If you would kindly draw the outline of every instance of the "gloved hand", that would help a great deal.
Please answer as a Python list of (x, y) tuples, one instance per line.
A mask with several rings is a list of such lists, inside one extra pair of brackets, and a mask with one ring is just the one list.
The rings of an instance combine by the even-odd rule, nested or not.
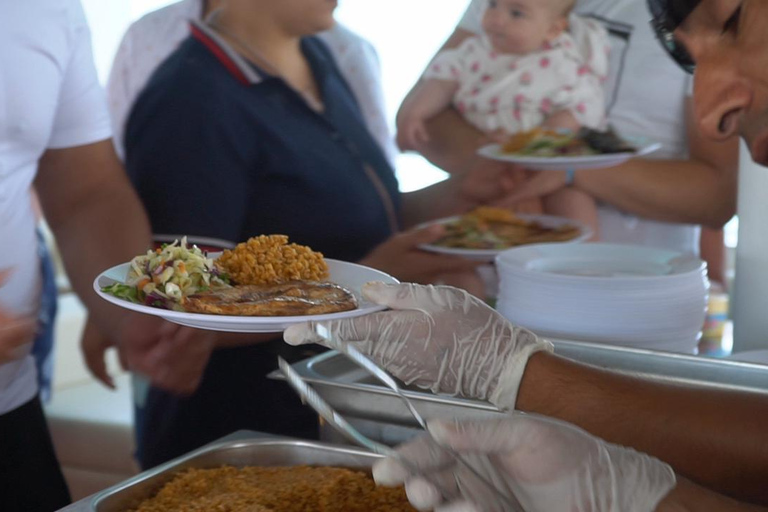
[[(408, 384), (430, 389), (434, 392), (488, 400), (503, 409), (513, 410), (519, 387), (528, 358), (538, 350), (552, 351), (552, 345), (526, 330), (514, 326), (486, 304), (463, 291), (455, 288), (400, 284), (368, 283), (363, 288), (363, 295), (370, 301), (387, 306), (392, 310), (355, 318), (321, 322), (337, 340), (345, 342), (360, 342), (357, 346), (393, 375)], [(323, 342), (314, 332), (314, 323), (291, 326), (284, 333), (285, 341), (293, 345)]]
[(570, 424), (540, 416), (513, 413), (506, 418), (461, 423), (429, 422), (431, 437), (425, 436), (397, 449), (411, 471), (396, 459), (385, 459), (374, 465), (373, 472), (377, 484), (389, 486), (405, 485), (409, 500), (417, 509), (444, 512), (507, 512), (511, 508), (464, 466), (455, 462), (455, 458), (444, 447), (448, 447), (468, 461), (486, 481), (491, 482), (505, 496), (514, 495), (526, 512), (653, 512), (659, 503), (676, 485), (676, 476), (669, 466), (656, 459), (630, 449), (607, 443)]

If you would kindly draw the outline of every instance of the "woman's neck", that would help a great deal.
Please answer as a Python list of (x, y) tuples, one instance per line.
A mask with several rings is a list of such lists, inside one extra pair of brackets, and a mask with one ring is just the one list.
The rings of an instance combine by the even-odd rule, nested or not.
[(221, 31), (223, 36), (236, 46), (246, 46), (240, 49), (251, 57), (261, 57), (267, 63), (257, 63), (276, 67), (278, 71), (284, 71), (286, 67), (290, 67), (296, 62), (296, 58), (301, 56), (300, 37), (289, 33), (281, 27), (278, 23), (262, 13), (257, 14), (249, 13), (230, 12), (226, 8), (216, 13), (213, 24)]

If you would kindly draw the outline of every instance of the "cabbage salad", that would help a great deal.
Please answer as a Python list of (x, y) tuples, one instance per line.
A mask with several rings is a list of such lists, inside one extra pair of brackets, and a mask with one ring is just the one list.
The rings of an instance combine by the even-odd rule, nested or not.
[(214, 288), (230, 286), (228, 276), (215, 265), (212, 259), (195, 245), (188, 247), (186, 236), (180, 242), (177, 240), (170, 244), (165, 244), (157, 250), (150, 250), (144, 255), (136, 256), (130, 263), (130, 268), (124, 284), (118, 283), (102, 288), (102, 291), (132, 302), (167, 309), (181, 309), (180, 305), (187, 296)]

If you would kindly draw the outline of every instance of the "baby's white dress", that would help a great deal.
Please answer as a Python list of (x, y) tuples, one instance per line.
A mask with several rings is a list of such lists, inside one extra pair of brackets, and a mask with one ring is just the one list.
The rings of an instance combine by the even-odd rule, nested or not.
[(456, 48), (440, 52), (426, 70), (424, 78), (458, 81), (459, 87), (453, 98), (453, 104), (469, 122), (484, 132), (492, 132), (501, 129), (509, 133), (529, 130), (541, 125), (548, 116), (558, 111), (569, 110), (583, 126), (598, 129), (605, 127), (605, 99), (602, 85), (607, 75), (608, 35), (596, 22), (588, 33), (585, 55), (583, 46), (578, 49), (571, 35), (564, 33), (539, 51), (522, 56), (496, 53), (485, 36), (472, 36)]

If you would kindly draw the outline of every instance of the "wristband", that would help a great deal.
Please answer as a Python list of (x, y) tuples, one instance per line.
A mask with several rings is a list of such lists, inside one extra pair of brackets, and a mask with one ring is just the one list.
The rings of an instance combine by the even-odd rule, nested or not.
[(565, 181), (566, 186), (570, 186), (573, 185), (575, 176), (575, 169), (571, 168), (570, 168), (566, 170), (566, 183)]

